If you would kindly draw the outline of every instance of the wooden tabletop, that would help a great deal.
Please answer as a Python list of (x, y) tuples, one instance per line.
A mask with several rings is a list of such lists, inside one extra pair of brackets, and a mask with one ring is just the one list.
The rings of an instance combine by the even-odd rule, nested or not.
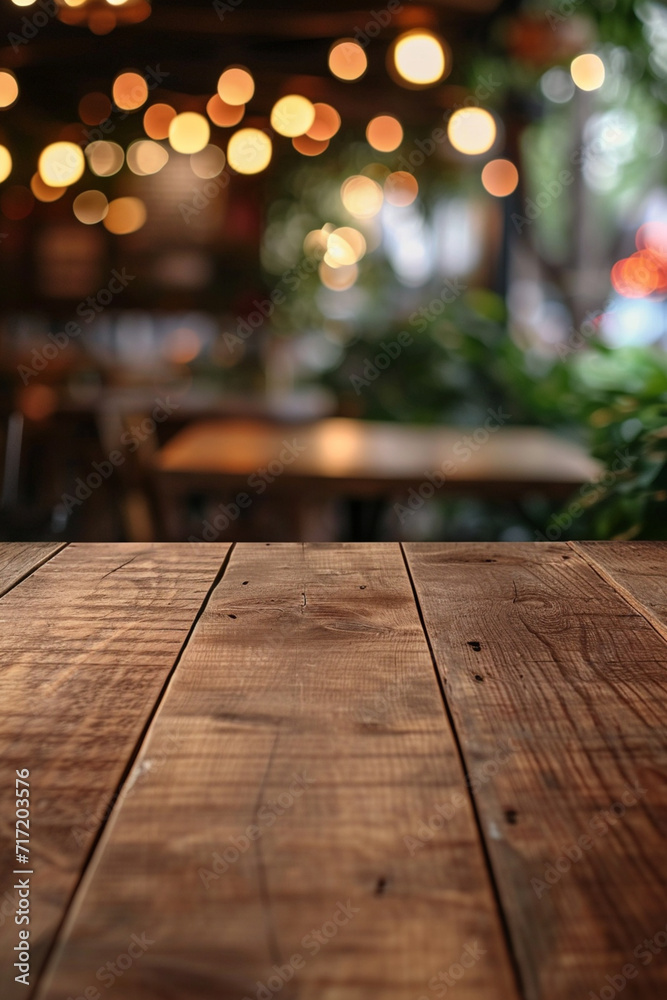
[[(667, 543), (459, 544), (238, 544), (0, 545), (0, 992), (4, 1000), (98, 1000), (112, 990), (121, 1000), (411, 1000), (613, 1000), (665, 1000), (667, 986)], [(28, 986), (17, 981), (28, 942)], [(15, 823), (29, 811), (17, 851)]]
[(174, 436), (155, 456), (155, 468), (159, 476), (192, 484), (218, 483), (224, 478), (229, 486), (248, 487), (248, 478), (262, 469), (283, 467), (271, 477), (271, 491), (293, 487), (296, 479), (325, 487), (327, 493), (354, 490), (376, 495), (385, 495), (388, 489), (418, 486), (434, 471), (444, 474), (446, 490), (469, 490), (518, 495), (533, 488), (556, 496), (566, 496), (576, 487), (597, 477), (601, 467), (576, 445), (540, 428), (504, 426), (504, 413), (492, 411), (479, 427), (459, 428), (333, 418), (310, 423), (282, 424), (248, 420), (212, 420), (195, 422)]

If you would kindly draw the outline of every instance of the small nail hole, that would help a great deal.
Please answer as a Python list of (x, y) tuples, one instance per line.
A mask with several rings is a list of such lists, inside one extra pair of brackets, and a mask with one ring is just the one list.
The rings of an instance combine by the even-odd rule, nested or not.
[(481, 651), (481, 643), (478, 641), (470, 641), (467, 643), (475, 652)]
[(386, 887), (387, 881), (386, 877), (380, 877), (377, 882), (375, 892), (376, 895), (382, 895)]
[(485, 680), (484, 679), (481, 675), (477, 674), (476, 674), (474, 678), (476, 682), (481, 683)]
[(238, 617), (234, 614), (229, 614), (228, 617), (232, 619), (236, 619)]
[(505, 817), (508, 824), (513, 825), (517, 824), (518, 815), (516, 810), (512, 809), (505, 810)]

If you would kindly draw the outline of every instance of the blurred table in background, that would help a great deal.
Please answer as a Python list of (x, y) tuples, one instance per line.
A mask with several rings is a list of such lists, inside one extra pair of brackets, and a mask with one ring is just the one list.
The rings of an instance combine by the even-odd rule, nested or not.
[[(154, 479), (166, 536), (170, 541), (186, 537), (183, 514), (188, 496), (208, 493), (225, 498), (227, 506), (223, 514), (234, 518), (229, 502), (248, 511), (256, 497), (270, 495), (273, 506), (289, 509), (294, 539), (312, 540), (312, 526), (322, 522), (321, 512), (330, 501), (341, 498), (406, 505), (452, 494), (488, 499), (519, 500), (534, 492), (553, 500), (564, 500), (583, 484), (593, 480), (601, 473), (601, 466), (576, 445), (540, 428), (502, 426), (493, 414), (477, 428), (411, 425), (332, 418), (310, 423), (280, 424), (249, 420), (214, 420), (195, 422), (179, 432), (153, 456)], [(228, 537), (223, 526), (218, 536)]]

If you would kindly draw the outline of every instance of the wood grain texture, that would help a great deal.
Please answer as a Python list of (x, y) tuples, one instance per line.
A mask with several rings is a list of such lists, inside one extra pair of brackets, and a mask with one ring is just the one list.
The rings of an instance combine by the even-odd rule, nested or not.
[[(275, 995), (303, 1000), (413, 1000), (434, 994), (428, 980), (453, 968), (457, 1000), (518, 1000), (458, 753), (444, 713), (435, 674), (399, 548), (394, 545), (238, 545), (173, 676), (137, 763), (146, 780), (115, 809), (76, 899), (39, 1000), (58, 1000), (102, 983), (96, 972), (127, 952), (133, 935), (149, 940), (117, 986), (124, 1000), (238, 1000)], [(412, 854), (403, 841), (456, 793), (461, 803), (435, 836)], [(157, 770), (152, 762), (168, 737), (177, 740), (176, 749)], [(289, 981), (271, 979), (297, 955)]]
[[(667, 952), (657, 957), (642, 949), (642, 941), (665, 931), (667, 920), (667, 854), (663, 848), (667, 825), (667, 645), (651, 626), (566, 545), (409, 545), (406, 553), (469, 772), (478, 776), (475, 795), (492, 863), (529, 1000), (587, 1000), (600, 994), (628, 963), (637, 967), (622, 994), (630, 1000), (663, 1000), (667, 993)], [(516, 740), (520, 749), (498, 767), (489, 766), (498, 738)]]
[(627, 601), (650, 621), (663, 637), (667, 638), (667, 542), (629, 542), (594, 542), (570, 543), (571, 547), (588, 562), (605, 579), (624, 596)]
[(30, 574), (64, 547), (64, 543), (30, 543), (14, 542), (12, 543), (0, 543), (0, 598)]
[(31, 990), (14, 982), (13, 960), (18, 931), (13, 919), (16, 900), (14, 868), (15, 769), (29, 768), (31, 776), (30, 858), (33, 870), (31, 903), (32, 986), (78, 880), (81, 869), (156, 700), (228, 551), (228, 545), (188, 546), (138, 544), (70, 545), (0, 600), (0, 808), (4, 820), (0, 833), (0, 892), (3, 904), (0, 926), (0, 972), (3, 1000), (30, 996)]

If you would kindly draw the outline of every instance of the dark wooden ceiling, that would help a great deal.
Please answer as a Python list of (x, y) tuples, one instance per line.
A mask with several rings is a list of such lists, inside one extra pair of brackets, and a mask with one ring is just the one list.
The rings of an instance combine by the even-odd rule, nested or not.
[[(277, 96), (296, 85), (314, 99), (332, 101), (347, 116), (363, 118), (383, 108), (426, 119), (435, 103), (444, 103), (434, 90), (416, 93), (397, 86), (385, 72), (386, 48), (401, 30), (421, 25), (441, 32), (454, 53), (454, 67), (449, 83), (465, 81), (465, 62), (486, 43), (492, 17), (517, 6), (518, 0), (431, 0), (427, 4), (406, 1), (366, 49), (370, 67), (361, 85), (352, 85), (333, 79), (327, 68), (327, 55), (332, 42), (341, 37), (352, 37), (374, 20), (372, 11), (385, 11), (386, 2), (379, 0), (368, 9), (351, 0), (338, 0), (323, 10), (321, 0), (300, 0), (286, 5), (280, 0), (244, 0), (220, 20), (211, 0), (154, 0), (151, 17), (139, 24), (117, 28), (109, 35), (95, 36), (87, 28), (67, 26), (53, 19), (25, 45), (0, 49), (0, 66), (11, 67), (19, 78), (24, 99), (6, 114), (16, 118), (32, 109), (34, 114), (62, 122), (75, 120), (78, 101), (90, 89), (109, 92), (113, 78), (121, 69), (156, 67), (169, 75), (163, 87), (167, 93), (187, 95), (200, 101), (214, 92), (219, 73), (229, 64), (246, 64), (257, 80), (257, 92), (249, 112), (257, 116), (267, 115)], [(0, 7), (0, 39), (6, 39), (10, 31), (20, 35), (22, 22), (38, 8), (18, 8), (5, 0)]]

